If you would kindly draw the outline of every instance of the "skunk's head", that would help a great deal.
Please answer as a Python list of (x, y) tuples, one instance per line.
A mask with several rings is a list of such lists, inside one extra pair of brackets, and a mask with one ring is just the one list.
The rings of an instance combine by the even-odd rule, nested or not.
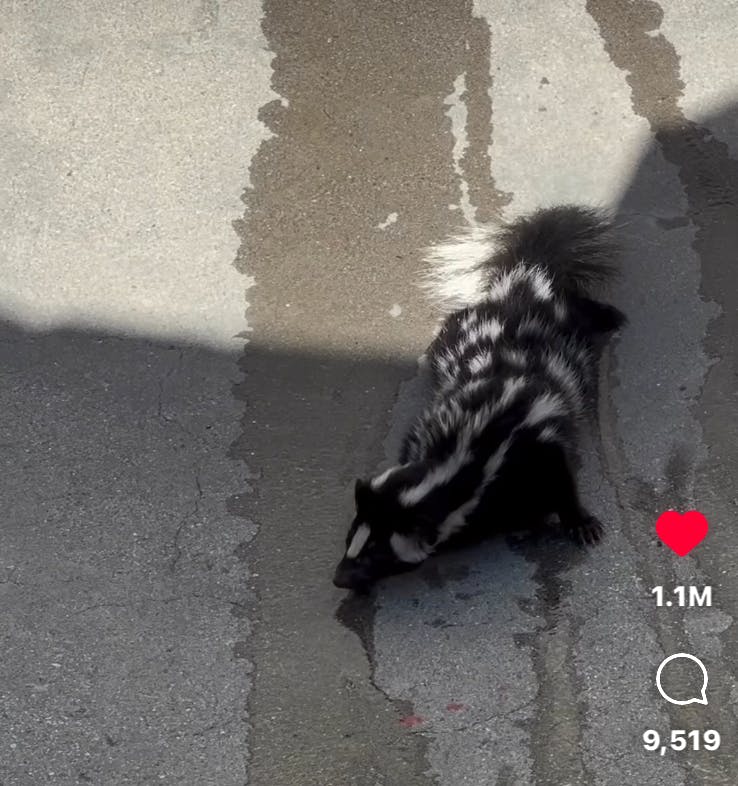
[(416, 509), (403, 506), (398, 499), (394, 484), (382, 485), (381, 477), (370, 482), (357, 480), (355, 489), (356, 515), (350, 527), (346, 541), (346, 551), (335, 571), (333, 582), (337, 587), (366, 593), (380, 578), (414, 569), (431, 553), (435, 530), (433, 523), (428, 516)]

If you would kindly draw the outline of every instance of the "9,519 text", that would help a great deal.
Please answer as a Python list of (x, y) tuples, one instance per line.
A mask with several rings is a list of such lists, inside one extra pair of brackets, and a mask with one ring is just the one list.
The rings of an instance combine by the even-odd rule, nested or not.
[(699, 730), (672, 730), (669, 738), (662, 739), (659, 733), (655, 730), (647, 730), (643, 735), (643, 745), (646, 750), (652, 752), (659, 751), (660, 755), (665, 755), (667, 749), (678, 751), (689, 749), (696, 751), (702, 749), (709, 751), (715, 751), (720, 747), (721, 739), (719, 732), (715, 730), (707, 730), (703, 732)]

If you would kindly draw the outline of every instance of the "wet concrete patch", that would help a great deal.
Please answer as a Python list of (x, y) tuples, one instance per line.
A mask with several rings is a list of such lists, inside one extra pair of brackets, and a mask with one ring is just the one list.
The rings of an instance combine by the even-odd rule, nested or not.
[(234, 392), (245, 405), (242, 436), (232, 452), (264, 476), (235, 505), (261, 527), (254, 546), (260, 617), (252, 647), (257, 666), (253, 709), (252, 782), (272, 786), (309, 782), (324, 784), (428, 783), (424, 733), (399, 724), (413, 712), (401, 696), (391, 700), (372, 685), (372, 611), (352, 624), (356, 611), (334, 617), (342, 595), (329, 584), (348, 522), (352, 479), (375, 468), (399, 382), (415, 375), (415, 359), (431, 336), (433, 317), (416, 287), (420, 249), (441, 237), (460, 219), (448, 206), (458, 200), (460, 185), (452, 166), (452, 133), (444, 102), (459, 74), (471, 68), (470, 91), (482, 102), (469, 113), (475, 119), (462, 169), (488, 215), (499, 202), (486, 161), (489, 140), (489, 69), (476, 61), (487, 54), (488, 34), (473, 15), (471, 4), (425, 3), (421, 12), (409, 1), (359, 5), (341, 2), (265, 3), (263, 28), (274, 57), (273, 89), (282, 97), (263, 108), (261, 116), (273, 133), (253, 161), (244, 221), (235, 226), (243, 239), (236, 266), (256, 280), (248, 316), (255, 340), (241, 361), (244, 379)]

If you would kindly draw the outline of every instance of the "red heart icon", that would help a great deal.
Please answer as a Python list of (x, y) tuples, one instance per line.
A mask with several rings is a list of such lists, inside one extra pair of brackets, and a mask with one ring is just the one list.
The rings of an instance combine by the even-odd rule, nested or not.
[(656, 523), (656, 532), (661, 541), (681, 557), (685, 556), (701, 542), (706, 537), (708, 530), (708, 522), (704, 515), (697, 511), (693, 510), (682, 514), (675, 511), (667, 511), (660, 515)]

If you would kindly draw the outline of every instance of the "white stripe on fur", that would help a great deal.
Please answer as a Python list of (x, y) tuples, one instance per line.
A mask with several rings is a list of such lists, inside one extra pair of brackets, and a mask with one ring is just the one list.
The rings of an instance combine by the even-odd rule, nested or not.
[(383, 472), (379, 475), (370, 480), (370, 485), (372, 489), (376, 490), (382, 487), (389, 477), (396, 471), (401, 468), (398, 466), (394, 466), (389, 468)]
[(527, 380), (523, 375), (506, 379), (503, 385), (503, 390), (499, 400), (500, 407), (507, 406), (512, 400), (527, 384)]
[[(407, 507), (416, 504), (435, 488), (446, 483), (473, 458), (469, 453), (469, 443), (482, 432), (496, 414), (510, 404), (515, 397), (527, 384), (526, 377), (520, 376), (506, 380), (502, 394), (497, 401), (475, 412), (467, 422), (463, 424), (463, 430), (459, 435), (457, 446), (453, 454), (427, 474), (418, 485), (404, 489), (399, 496), (399, 503)], [(464, 416), (463, 411), (458, 409), (457, 401), (448, 401), (447, 407), (455, 406), (454, 412), (443, 409), (434, 412), (434, 417), (449, 430), (458, 425), (458, 418)]]
[(488, 379), (482, 377), (473, 379), (462, 386), (458, 392), (461, 395), (465, 395), (471, 394), (488, 383)]
[(455, 399), (447, 400), (443, 406), (433, 411), (433, 419), (448, 432), (461, 426), (462, 430), (459, 434), (456, 449), (444, 462), (428, 472), (419, 484), (405, 489), (400, 494), (398, 500), (404, 507), (416, 504), (435, 488), (446, 483), (473, 458), (468, 453), (469, 443), (482, 432), (496, 414), (507, 407), (526, 386), (529, 381), (523, 375), (506, 379), (500, 398), (475, 412), (464, 422), (468, 415)]
[(357, 529), (347, 550), (345, 556), (350, 559), (355, 559), (359, 554), (368, 540), (371, 533), (370, 527), (366, 524), (360, 524)]
[(560, 383), (578, 410), (582, 405), (582, 393), (580, 381), (575, 371), (561, 354), (549, 354), (546, 360), (546, 369), (553, 379)]
[(512, 436), (502, 442), (498, 448), (485, 464), (482, 481), (473, 496), (466, 502), (447, 516), (440, 526), (437, 543), (442, 543), (465, 526), (467, 517), (478, 505), (486, 488), (494, 479), (503, 462), (512, 440)]
[(457, 449), (447, 460), (430, 471), (418, 485), (403, 490), (399, 496), (399, 501), (402, 505), (409, 506), (416, 504), (435, 488), (444, 484), (460, 470), (471, 458), (466, 450), (461, 450)]
[(550, 418), (559, 416), (565, 414), (566, 410), (564, 400), (557, 394), (545, 393), (534, 400), (530, 410), (526, 416), (524, 423), (528, 426), (534, 425)]

